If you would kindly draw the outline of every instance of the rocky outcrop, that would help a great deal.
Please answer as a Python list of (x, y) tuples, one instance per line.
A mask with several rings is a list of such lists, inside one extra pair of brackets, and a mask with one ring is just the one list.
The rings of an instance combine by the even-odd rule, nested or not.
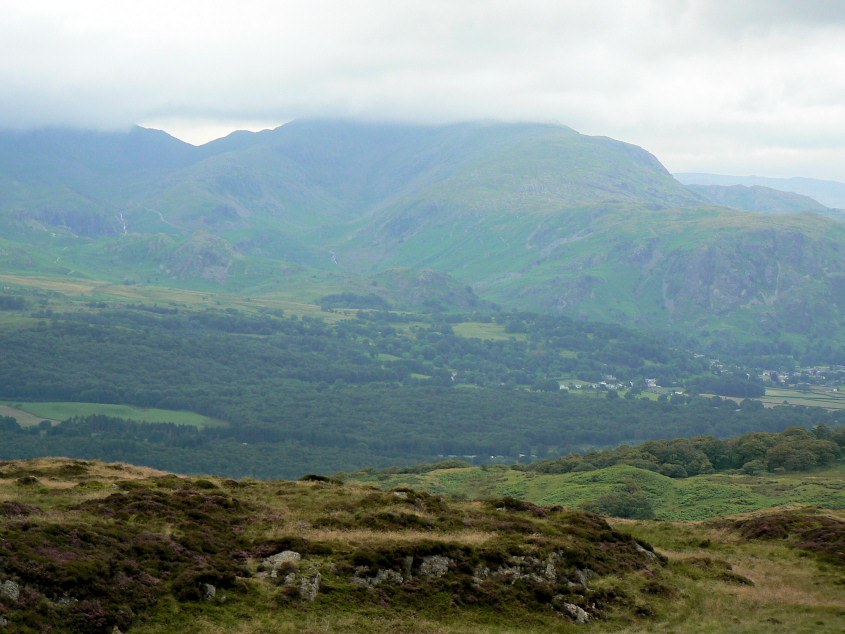
[[(561, 601), (561, 605), (565, 613), (572, 617), (576, 624), (582, 624), (587, 623), (590, 619), (590, 615), (582, 608), (572, 603), (565, 602)], [(563, 598), (561, 594), (554, 598), (559, 601)]]
[(267, 576), (274, 579), (278, 577), (281, 571), (286, 571), (295, 570), (299, 561), (301, 560), (301, 556), (297, 551), (286, 550), (268, 557), (263, 560), (260, 565), (263, 575), (259, 573), (258, 577)]
[(322, 579), (322, 575), (318, 572), (311, 575), (301, 577), (299, 588), (299, 595), (301, 600), (305, 602), (313, 602), (317, 597)]
[(206, 602), (212, 602), (216, 597), (217, 591), (215, 586), (207, 583), (202, 583), (201, 588), (202, 600)]
[(355, 585), (369, 588), (373, 588), (385, 582), (396, 584), (402, 584), (406, 579), (399, 573), (393, 570), (387, 569), (378, 570), (375, 575), (369, 576), (365, 576), (369, 571), (368, 567), (363, 566), (356, 569), (356, 574), (349, 580)]
[(450, 559), (446, 557), (438, 555), (432, 555), (424, 558), (420, 567), (420, 576), (440, 578), (449, 570)]
[(0, 598), (10, 599), (12, 601), (18, 601), (20, 594), (20, 588), (18, 584), (11, 580), (5, 580), (0, 586)]

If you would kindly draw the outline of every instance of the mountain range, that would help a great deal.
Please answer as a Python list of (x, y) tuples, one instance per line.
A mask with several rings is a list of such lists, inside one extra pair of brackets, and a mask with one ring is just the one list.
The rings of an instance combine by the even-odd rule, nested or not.
[(812, 199), (764, 187), (686, 186), (644, 149), (605, 137), (586, 136), (561, 125), (476, 122), (441, 126), (300, 120), (260, 133), (240, 132), (196, 148), (159, 131), (137, 128), (119, 134), (58, 129), (0, 133), (0, 271), (182, 286), (259, 294), (279, 292), (312, 304), (329, 292), (377, 293), (397, 308), (435, 296), (441, 307), (474, 305), (478, 298), (509, 308), (558, 312), (695, 336), (715, 346), (757, 340), (788, 349), (793, 343), (820, 348), (845, 332), (845, 227), (838, 212)]
[(775, 178), (756, 176), (737, 176), (702, 173), (675, 173), (674, 176), (681, 182), (688, 185), (705, 186), (767, 188), (782, 192), (791, 193), (812, 198), (825, 206), (838, 210), (845, 209), (845, 183), (834, 181), (800, 177), (784, 178)]

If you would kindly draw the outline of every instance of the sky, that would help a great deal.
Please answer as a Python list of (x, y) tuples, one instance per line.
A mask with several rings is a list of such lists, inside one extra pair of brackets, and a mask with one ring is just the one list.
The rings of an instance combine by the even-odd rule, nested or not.
[(164, 0), (1, 0), (0, 9), (0, 128), (63, 126), (121, 130), (135, 124), (161, 129), (197, 145), (239, 129), (260, 130), (298, 118), (333, 117), (437, 124), (469, 120), (535, 121), (561, 123), (586, 134), (608, 136), (643, 146), (672, 170), (783, 177), (801, 176), (845, 181), (845, 6), (841, 0), (445, 0)]

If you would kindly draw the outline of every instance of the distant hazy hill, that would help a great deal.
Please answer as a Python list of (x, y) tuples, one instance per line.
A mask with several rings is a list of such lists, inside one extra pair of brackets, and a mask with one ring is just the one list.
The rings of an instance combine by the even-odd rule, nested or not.
[(790, 178), (771, 178), (756, 176), (735, 176), (699, 173), (677, 173), (673, 175), (681, 182), (688, 185), (715, 185), (724, 186), (743, 185), (748, 187), (755, 186), (761, 186), (786, 192), (790, 192), (809, 197), (830, 208), (839, 209), (845, 209), (845, 183), (835, 181), (796, 177)]
[(717, 204), (736, 209), (766, 213), (797, 213), (803, 211), (811, 211), (832, 217), (837, 211), (824, 206), (813, 199), (807, 196), (756, 185), (752, 186), (736, 185), (729, 186), (715, 185), (688, 185), (689, 188), (701, 194), (713, 202)]
[[(368, 285), (397, 287), (390, 301), (421, 298), (407, 289), (409, 280), (425, 285), (425, 296), (467, 303), (462, 289), (469, 285), (479, 297), (508, 307), (558, 311), (656, 329), (675, 328), (725, 342), (735, 336), (776, 338), (787, 332), (826, 338), (840, 331), (845, 297), (845, 224), (818, 215), (785, 213), (812, 203), (759, 190), (701, 194), (675, 180), (653, 155), (638, 147), (607, 138), (584, 136), (566, 127), (540, 124), (465, 123), (442, 127), (304, 120), (259, 133), (241, 132), (197, 148), (156, 131), (137, 128), (121, 135), (60, 130), (0, 134), (0, 266), (6, 270), (130, 279), (169, 284), (225, 284), (258, 293), (293, 287), (308, 302), (341, 290), (366, 295)], [(714, 204), (714, 196), (724, 206), (751, 208), (779, 215), (738, 211)], [(413, 272), (435, 270), (444, 276)]]

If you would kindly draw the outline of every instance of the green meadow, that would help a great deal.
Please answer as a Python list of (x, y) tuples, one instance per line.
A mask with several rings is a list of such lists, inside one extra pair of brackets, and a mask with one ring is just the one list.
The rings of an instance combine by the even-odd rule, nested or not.
[[(6, 415), (16, 417), (20, 425), (36, 424), (42, 420), (61, 421), (74, 417), (97, 415), (148, 423), (173, 423), (179, 425), (190, 425), (200, 429), (208, 427), (227, 426), (226, 422), (192, 412), (136, 407), (127, 405), (69, 402), (38, 402), (12, 403), (6, 402), (4, 408)], [(30, 416), (19, 417), (15, 415), (15, 409)]]

